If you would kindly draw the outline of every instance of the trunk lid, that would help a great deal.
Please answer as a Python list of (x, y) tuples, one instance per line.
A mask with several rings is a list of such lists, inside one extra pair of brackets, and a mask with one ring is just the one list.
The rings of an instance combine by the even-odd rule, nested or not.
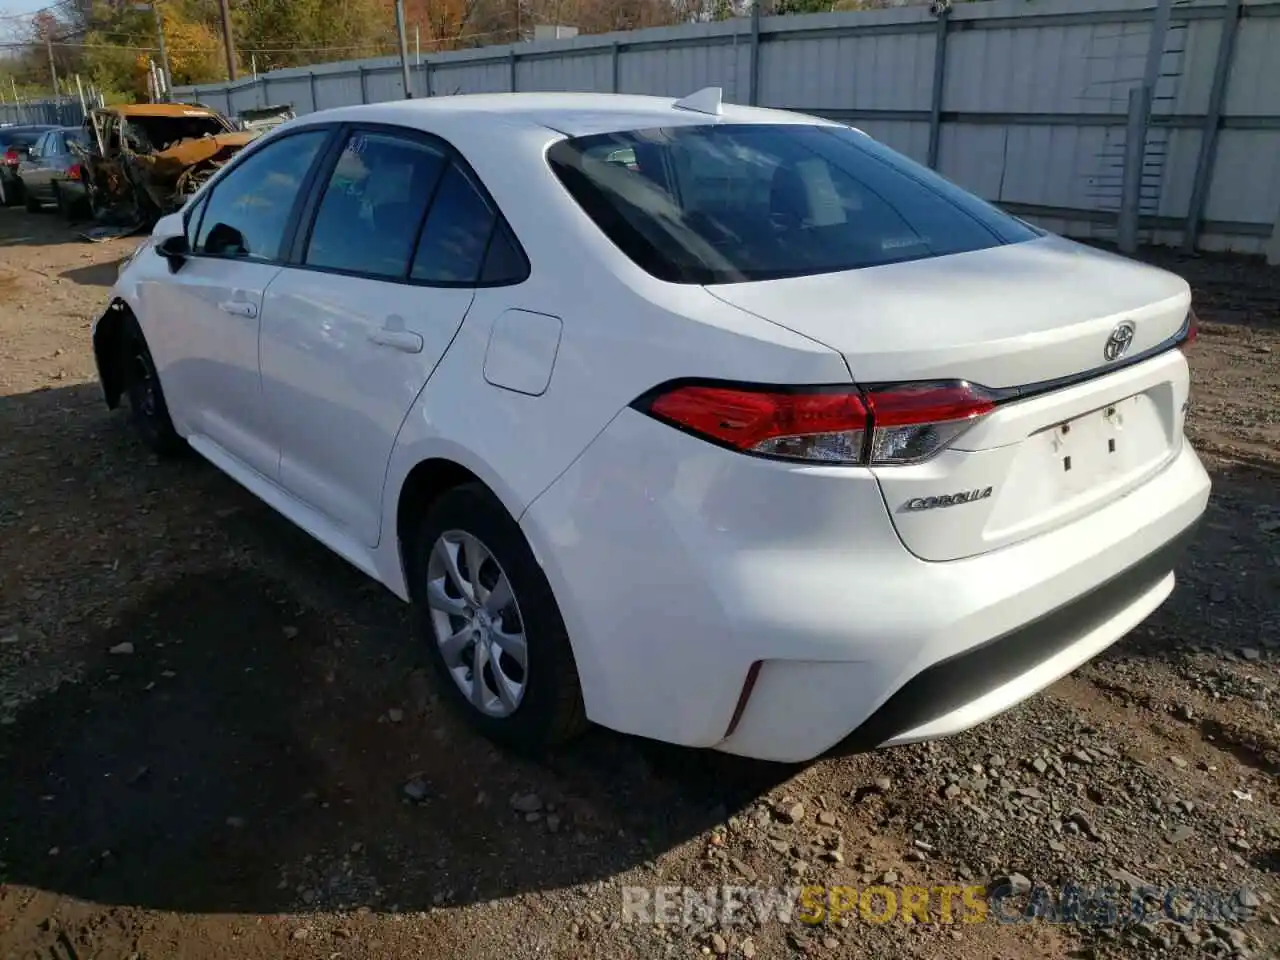
[(718, 298), (841, 351), (856, 382), (863, 384), (904, 380), (963, 379), (990, 387), (1020, 386), (1044, 382), (1105, 366), (1104, 344), (1115, 327), (1126, 320), (1134, 325), (1134, 337), (1126, 355), (1131, 356), (1174, 336), (1184, 321), (1191, 301), (1187, 283), (1176, 275), (1052, 236), (973, 252), (832, 274), (707, 287)]
[[(925, 560), (943, 561), (976, 555), (1058, 527), (1131, 493), (1168, 463), (1180, 450), (1188, 389), (1187, 363), (1179, 351), (1160, 352), (1144, 363), (1123, 363), (1170, 341), (1182, 329), (1190, 308), (1190, 288), (1178, 276), (1055, 237), (995, 248), (838, 274), (708, 287), (716, 297), (827, 345), (843, 354), (854, 380), (863, 386), (920, 380), (964, 380), (990, 388), (1035, 388), (981, 418), (945, 450), (923, 463), (874, 467), (894, 525), (907, 548)], [(1131, 341), (1120, 357), (1107, 353), (1108, 340), (1123, 323), (1132, 331)]]

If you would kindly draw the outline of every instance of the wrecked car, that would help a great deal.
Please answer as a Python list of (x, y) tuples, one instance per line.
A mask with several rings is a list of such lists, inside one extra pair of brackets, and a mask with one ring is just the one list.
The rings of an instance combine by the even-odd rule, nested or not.
[(296, 112), (291, 105), (277, 105), (246, 109), (237, 114), (235, 120), (240, 130), (264, 132), (296, 117)]
[(145, 226), (180, 208), (195, 191), (226, 162), (259, 135), (262, 131), (237, 131), (224, 116), (212, 108), (183, 103), (146, 103), (93, 109), (86, 118), (82, 168), (94, 210)]

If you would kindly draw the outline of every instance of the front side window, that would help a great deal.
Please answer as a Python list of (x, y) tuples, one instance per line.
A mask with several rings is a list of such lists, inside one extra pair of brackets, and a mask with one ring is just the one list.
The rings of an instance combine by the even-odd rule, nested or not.
[(190, 211), (185, 215), (184, 230), (189, 247), (194, 250), (196, 246), (198, 228), (200, 227), (203, 214), (208, 202), (208, 194), (204, 194), (192, 205)]
[(715, 284), (829, 273), (982, 249), (1031, 239), (1040, 235), (1032, 228), (966, 192), (919, 164), (848, 128), (800, 124), (727, 124), (651, 129), (561, 140), (548, 151), (548, 163), (576, 202), (623, 252), (652, 275), (671, 282)]
[(423, 141), (382, 133), (356, 131), (346, 143), (326, 187), (311, 234), (304, 261), (307, 265), (391, 279), (403, 279), (408, 275), (418, 235), (447, 161), (443, 153)]
[(310, 130), (287, 136), (266, 145), (243, 160), (212, 187), (198, 231), (195, 252), (208, 255), (270, 260), (279, 258), (286, 229), (304, 179), (328, 135), (328, 130)]

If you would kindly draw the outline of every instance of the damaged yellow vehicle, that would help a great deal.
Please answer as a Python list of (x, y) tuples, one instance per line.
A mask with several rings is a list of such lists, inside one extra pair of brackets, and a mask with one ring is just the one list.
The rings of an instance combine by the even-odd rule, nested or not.
[(217, 111), (200, 105), (176, 103), (146, 103), (93, 109), (85, 119), (86, 137), (80, 166), (96, 219), (110, 212), (113, 219), (148, 225), (182, 206), (192, 193), (234, 155), (261, 134), (261, 130), (238, 131)]

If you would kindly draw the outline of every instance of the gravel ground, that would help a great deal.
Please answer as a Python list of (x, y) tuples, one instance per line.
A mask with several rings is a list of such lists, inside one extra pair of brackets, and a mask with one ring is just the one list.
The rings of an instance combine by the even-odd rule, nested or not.
[[(1192, 280), (1204, 326), (1194, 353), (1193, 437), (1215, 478), (1210, 514), (1173, 597), (1152, 620), (1097, 661), (1005, 716), (950, 741), (786, 769), (596, 732), (572, 750), (538, 765), (509, 758), (471, 734), (437, 703), (412, 648), (400, 604), (196, 458), (175, 464), (151, 459), (100, 402), (89, 346), (90, 323), (130, 242), (81, 243), (51, 217), (0, 209), (0, 897), (0, 958), (194, 958), (743, 957), (1271, 957), (1280, 954), (1280, 479), (1280, 272), (1242, 261), (1149, 255)], [(786, 888), (813, 884), (856, 888), (1010, 888), (1012, 899), (955, 901), (947, 923), (935, 889), (924, 922), (874, 922), (860, 913), (785, 921), (760, 891), (737, 914), (693, 909), (685, 896), (665, 925), (625, 919), (623, 887)], [(1230, 896), (1182, 924), (1162, 917), (1158, 898), (1170, 887)], [(1071, 916), (1065, 885), (1096, 892), (1108, 884), (1123, 912), (1113, 921), (1096, 895)], [(1033, 904), (1057, 906), (1067, 922), (1006, 922)], [(1143, 923), (1130, 910), (1130, 887), (1155, 888)], [(882, 893), (863, 904), (874, 919), (884, 907)], [(1170, 902), (1186, 918), (1187, 897)]]

